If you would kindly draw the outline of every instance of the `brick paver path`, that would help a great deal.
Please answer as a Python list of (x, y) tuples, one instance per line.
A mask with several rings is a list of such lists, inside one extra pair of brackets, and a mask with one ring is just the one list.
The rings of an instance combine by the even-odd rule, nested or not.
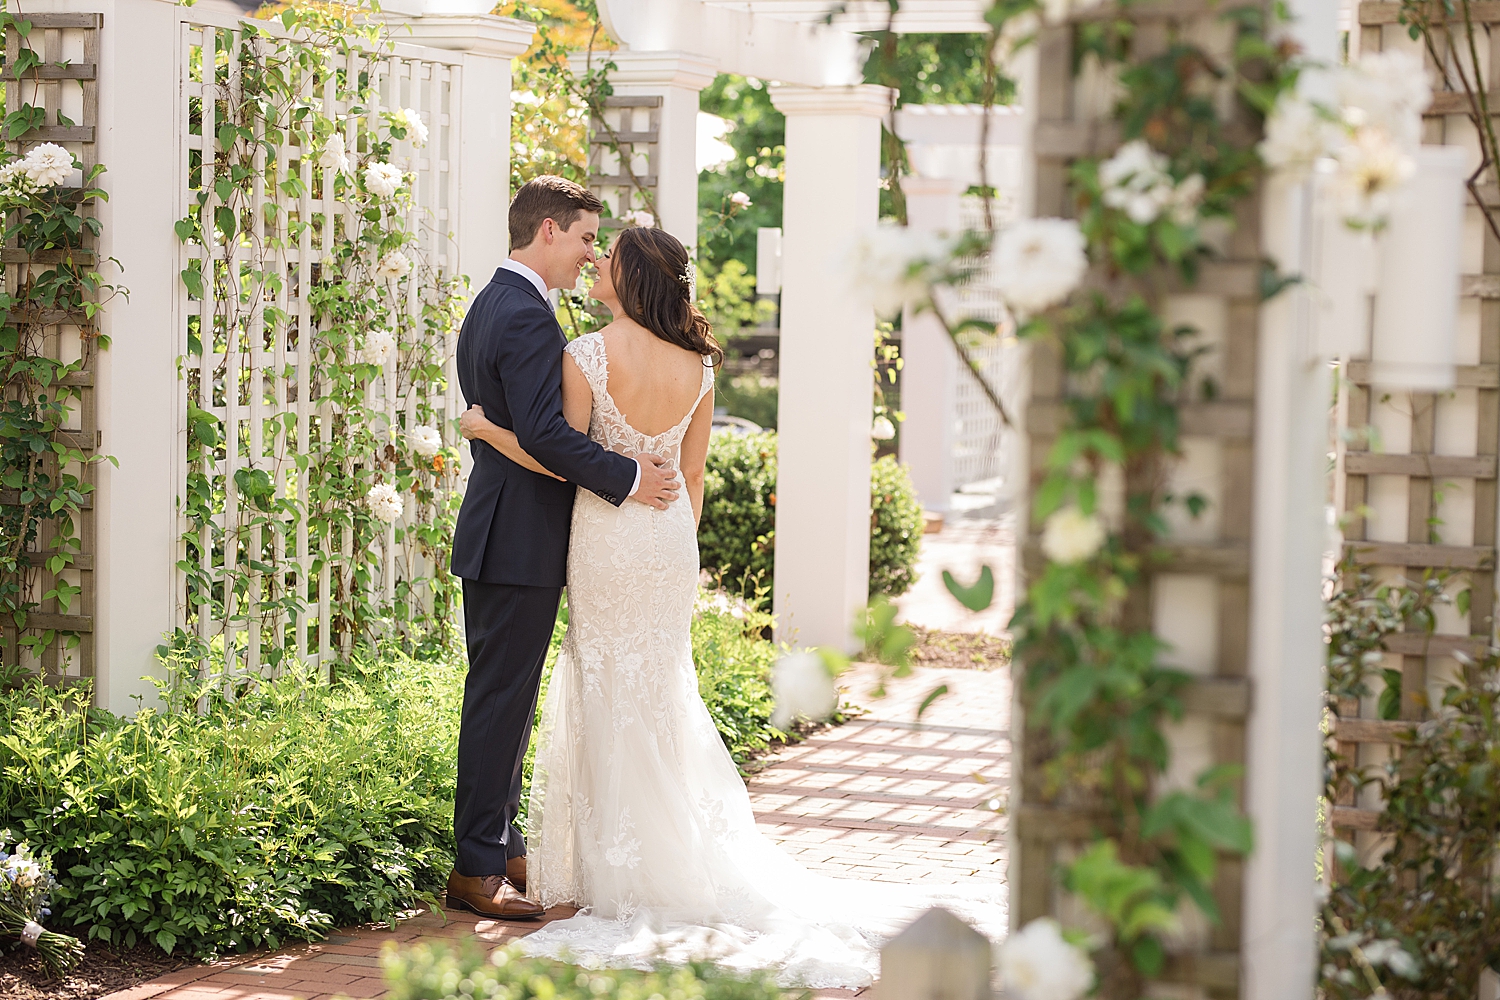
[[(885, 699), (869, 697), (877, 669), (862, 664), (844, 676), (849, 700), (869, 708), (868, 714), (781, 751), (751, 782), (752, 799), (761, 828), (810, 868), (835, 877), (931, 885), (987, 883), (1003, 899), (1002, 822), (982, 806), (1007, 780), (1009, 681), (1006, 671), (926, 670), (889, 683)], [(104, 1000), (331, 1000), (335, 997), (377, 998), (385, 995), (378, 957), (385, 944), (470, 937), (491, 946), (507, 942), (537, 929), (542, 923), (506, 923), (448, 909), (442, 913), (424, 912), (390, 929), (365, 927), (346, 930), (317, 943), (183, 970), (111, 995)], [(918, 726), (914, 714), (923, 697), (941, 683), (951, 692), (933, 703)], [(856, 996), (851, 991), (828, 990), (815, 995), (828, 998)], [(548, 912), (548, 920), (572, 915), (571, 908), (560, 907)]]

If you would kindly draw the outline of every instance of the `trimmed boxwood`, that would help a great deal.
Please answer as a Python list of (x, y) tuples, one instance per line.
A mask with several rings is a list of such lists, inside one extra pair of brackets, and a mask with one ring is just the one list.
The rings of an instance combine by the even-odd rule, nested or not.
[[(770, 594), (774, 564), (774, 520), (777, 435), (773, 432), (743, 435), (719, 431), (712, 436), (706, 465), (703, 515), (699, 531), (700, 565), (729, 589), (751, 597)], [(905, 468), (889, 455), (872, 463), (871, 508), (870, 595), (897, 596), (907, 591), (916, 580), (916, 566), (923, 528), (922, 511)]]

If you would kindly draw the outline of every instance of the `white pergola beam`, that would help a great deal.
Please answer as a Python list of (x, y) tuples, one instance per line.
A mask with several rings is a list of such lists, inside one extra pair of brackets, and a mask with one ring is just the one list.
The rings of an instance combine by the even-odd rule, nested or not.
[(893, 20), (889, 4), (883, 0), (852, 0), (838, 9), (826, 0), (706, 0), (710, 5), (760, 16), (811, 24), (826, 24), (832, 12), (832, 26), (850, 32), (873, 32), (891, 30), (901, 33), (984, 33), (990, 30), (983, 16), (988, 5), (980, 0), (903, 0)]

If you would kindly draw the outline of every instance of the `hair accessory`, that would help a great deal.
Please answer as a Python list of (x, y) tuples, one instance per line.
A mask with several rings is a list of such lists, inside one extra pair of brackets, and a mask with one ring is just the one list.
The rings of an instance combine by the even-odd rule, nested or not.
[(696, 277), (694, 263), (690, 260), (686, 264), (684, 272), (678, 275), (678, 280), (687, 286), (692, 287)]

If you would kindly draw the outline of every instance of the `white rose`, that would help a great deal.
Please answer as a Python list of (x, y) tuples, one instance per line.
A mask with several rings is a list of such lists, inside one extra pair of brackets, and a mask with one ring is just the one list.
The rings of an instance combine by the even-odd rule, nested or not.
[(1356, 62), (1341, 69), (1335, 76), (1337, 93), (1346, 121), (1355, 126), (1373, 125), (1384, 129), (1397, 144), (1408, 150), (1421, 142), (1421, 114), (1431, 102), (1432, 90), (1422, 58), (1405, 51), (1391, 50), (1364, 54)]
[(742, 209), (750, 207), (752, 203), (749, 195), (742, 191), (736, 191), (730, 196), (729, 200), (730, 204), (738, 208)]
[(403, 108), (392, 117), (406, 130), (408, 139), (414, 147), (421, 148), (427, 143), (429, 136), (428, 128), (417, 110), (412, 108)]
[(1106, 538), (1105, 528), (1096, 516), (1085, 514), (1077, 505), (1070, 505), (1051, 514), (1046, 520), (1041, 541), (1042, 550), (1049, 560), (1057, 563), (1070, 564), (1086, 560), (1096, 553)]
[(397, 280), (406, 276), (411, 270), (411, 262), (401, 251), (397, 250), (388, 253), (381, 257), (375, 268), (375, 276), (380, 279)]
[(996, 287), (1011, 309), (1023, 318), (1062, 302), (1077, 286), (1087, 270), (1086, 243), (1076, 221), (1050, 218), (1023, 221), (1001, 231), (996, 240), (993, 259)]
[(63, 184), (69, 177), (74, 167), (73, 155), (62, 147), (53, 143), (44, 143), (29, 150), (21, 162), (22, 168), (31, 180), (39, 187), (49, 187)]
[(397, 351), (397, 343), (394, 337), (388, 330), (374, 330), (367, 334), (361, 356), (362, 363), (383, 367)]
[(883, 441), (893, 440), (896, 435), (896, 429), (892, 421), (884, 415), (876, 416), (872, 424), (871, 437), (876, 440)]
[(345, 140), (342, 134), (334, 133), (327, 140), (318, 161), (320, 167), (326, 170), (331, 170), (341, 173), (348, 173), (351, 165), (346, 152)]
[(655, 225), (655, 218), (650, 212), (643, 210), (636, 210), (625, 213), (622, 217), (622, 220), (634, 226), (642, 228), (653, 228)]
[(1193, 174), (1183, 180), (1172, 189), (1166, 208), (1172, 221), (1181, 226), (1191, 226), (1197, 219), (1197, 214), (1205, 189), (1205, 181), (1201, 174)]
[(1383, 129), (1370, 127), (1357, 130), (1352, 141), (1340, 149), (1336, 157), (1337, 167), (1332, 179), (1332, 186), (1340, 215), (1348, 225), (1357, 228), (1381, 228), (1390, 210), (1395, 192), (1414, 173), (1415, 165), (1411, 158)]
[(838, 695), (833, 678), (821, 656), (817, 652), (806, 651), (784, 655), (774, 666), (771, 680), (776, 706), (771, 719), (772, 726), (785, 730), (795, 719), (802, 718), (819, 721), (830, 715), (837, 707)]
[(437, 454), (442, 449), (443, 444), (440, 432), (436, 427), (425, 425), (414, 428), (405, 436), (409, 448), (418, 455), (429, 458)]
[(387, 483), (379, 483), (372, 487), (366, 497), (366, 503), (372, 514), (377, 520), (389, 524), (400, 518), (404, 509), (404, 501), (394, 485)]
[(1315, 161), (1334, 152), (1344, 141), (1343, 130), (1313, 103), (1293, 94), (1287, 94), (1278, 101), (1266, 123), (1265, 139), (1257, 146), (1262, 160), (1272, 169), (1298, 169), (1308, 167)]
[(949, 259), (951, 248), (941, 236), (892, 223), (881, 223), (870, 233), (854, 242), (849, 263), (854, 286), (871, 297), (877, 316), (893, 316), (909, 305), (915, 306), (928, 301), (935, 276), (933, 267)]
[(34, 190), (35, 186), (22, 161), (17, 160), (0, 168), (0, 189), (13, 196), (23, 196), (29, 194)]
[(1056, 921), (1046, 917), (1033, 920), (1002, 944), (999, 951), (998, 968), (1007, 994), (1021, 1000), (1077, 1000), (1092, 987), (1094, 979), (1093, 963), (1083, 951), (1065, 940)]
[(1152, 150), (1144, 140), (1137, 139), (1127, 143), (1098, 167), (1104, 205), (1124, 211), (1136, 224), (1147, 225), (1154, 221), (1172, 200), (1173, 182), (1167, 171), (1169, 161), (1165, 156)]
[(365, 171), (365, 188), (379, 198), (388, 199), (393, 197), (405, 182), (405, 175), (400, 169), (389, 163), (379, 161), (368, 164)]

